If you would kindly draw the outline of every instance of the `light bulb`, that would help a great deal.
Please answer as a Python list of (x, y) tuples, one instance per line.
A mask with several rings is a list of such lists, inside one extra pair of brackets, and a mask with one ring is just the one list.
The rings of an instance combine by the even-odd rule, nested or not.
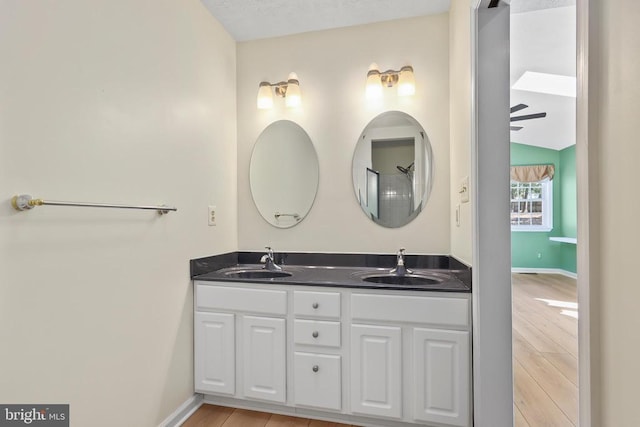
[(398, 83), (398, 96), (410, 96), (415, 94), (415, 79), (412, 66), (406, 66), (401, 68), (399, 75)]
[(288, 79), (286, 92), (285, 97), (285, 103), (287, 107), (292, 108), (299, 107), (301, 104), (301, 93), (298, 78), (295, 73), (290, 73)]
[(273, 97), (270, 83), (266, 82), (261, 82), (260, 85), (258, 94), (257, 99), (257, 109), (268, 109), (273, 107)]
[(366, 86), (366, 95), (367, 99), (372, 100), (378, 100), (382, 98), (382, 85), (380, 73), (377, 64), (372, 63), (369, 68), (367, 75)]

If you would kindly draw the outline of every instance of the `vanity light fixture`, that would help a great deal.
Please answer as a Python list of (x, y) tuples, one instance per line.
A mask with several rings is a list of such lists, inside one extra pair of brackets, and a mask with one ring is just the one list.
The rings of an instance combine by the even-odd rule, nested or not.
[(412, 66), (404, 66), (399, 70), (388, 70), (384, 72), (380, 72), (377, 64), (373, 63), (369, 68), (367, 75), (366, 86), (366, 95), (368, 100), (376, 100), (382, 98), (383, 85), (387, 87), (397, 86), (398, 96), (410, 96), (415, 94), (415, 81), (414, 72)]
[(272, 83), (264, 81), (260, 83), (257, 100), (257, 109), (268, 109), (273, 107), (273, 94), (271, 88), (273, 88), (276, 95), (284, 98), (286, 107), (299, 107), (301, 104), (301, 94), (298, 77), (294, 72), (289, 74), (287, 81), (283, 81), (276, 83)]

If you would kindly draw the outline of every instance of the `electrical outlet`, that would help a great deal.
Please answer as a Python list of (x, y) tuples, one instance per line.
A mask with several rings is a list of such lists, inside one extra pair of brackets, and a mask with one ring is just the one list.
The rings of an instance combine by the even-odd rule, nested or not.
[(542, 257), (542, 253), (538, 253), (537, 256), (538, 259), (541, 259)]
[(216, 207), (214, 206), (209, 206), (208, 209), (208, 225), (211, 226), (216, 226)]
[(461, 219), (460, 204), (458, 204), (456, 205), (455, 214), (455, 222), (457, 227), (460, 227)]

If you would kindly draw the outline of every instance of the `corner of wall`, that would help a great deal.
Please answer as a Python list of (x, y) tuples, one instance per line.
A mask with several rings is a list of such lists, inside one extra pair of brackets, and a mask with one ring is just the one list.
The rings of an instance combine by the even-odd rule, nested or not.
[(469, 202), (462, 202), (460, 192), (464, 178), (474, 179), (471, 175), (471, 75), (471, 9), (468, 2), (456, 0), (451, 2), (451, 6), (449, 14), (449, 39), (450, 50), (449, 57), (450, 89), (450, 192), (450, 245), (451, 255), (468, 264), (472, 265), (472, 212), (471, 197)]

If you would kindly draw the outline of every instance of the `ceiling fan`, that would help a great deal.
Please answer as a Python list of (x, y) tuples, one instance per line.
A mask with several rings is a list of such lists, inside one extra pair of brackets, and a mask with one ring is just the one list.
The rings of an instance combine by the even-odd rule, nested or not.
[[(535, 113), (526, 115), (516, 116), (510, 116), (510, 122), (520, 121), (533, 119), (542, 118), (546, 117), (547, 113), (545, 111), (541, 113)], [(522, 110), (530, 106), (523, 104), (518, 104), (510, 108), (510, 112), (511, 114)], [(510, 126), (510, 130), (517, 131), (521, 130), (524, 126)]]

